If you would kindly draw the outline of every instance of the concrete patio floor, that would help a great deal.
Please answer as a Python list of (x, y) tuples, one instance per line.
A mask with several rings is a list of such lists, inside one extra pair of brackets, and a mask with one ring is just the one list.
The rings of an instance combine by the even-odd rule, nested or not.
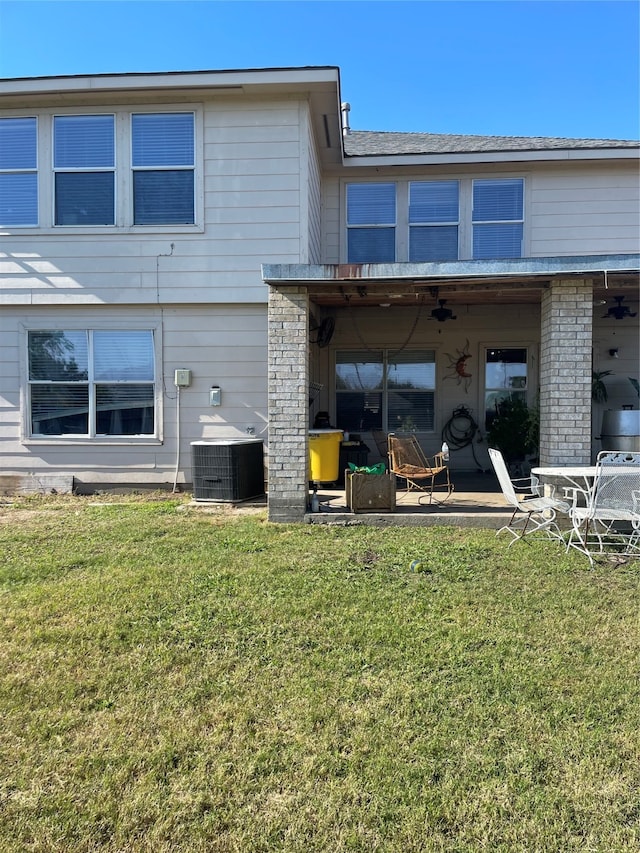
[(306, 513), (305, 521), (314, 524), (351, 524), (386, 526), (400, 525), (411, 526), (427, 526), (448, 525), (497, 529), (507, 523), (512, 514), (502, 494), (497, 479), (493, 473), (476, 473), (451, 471), (451, 479), (454, 485), (454, 491), (444, 503), (428, 503), (428, 496), (416, 491), (408, 493), (401, 489), (396, 490), (396, 509), (391, 512), (353, 512), (348, 508), (344, 487), (319, 487), (317, 492), (319, 501), (319, 511)]

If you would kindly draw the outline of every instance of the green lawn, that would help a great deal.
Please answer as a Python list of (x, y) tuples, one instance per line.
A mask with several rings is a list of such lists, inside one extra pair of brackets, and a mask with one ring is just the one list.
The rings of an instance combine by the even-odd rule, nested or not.
[[(0, 509), (0, 851), (104, 851), (169, 853), (290, 851), (332, 853), (343, 851), (527, 851), (637, 851), (640, 846), (640, 563), (589, 565), (585, 558), (551, 544), (515, 545), (487, 530), (270, 525), (263, 515), (217, 515), (187, 505), (186, 499), (96, 498), (22, 499)], [(414, 558), (422, 558), (426, 572), (409, 571)]]

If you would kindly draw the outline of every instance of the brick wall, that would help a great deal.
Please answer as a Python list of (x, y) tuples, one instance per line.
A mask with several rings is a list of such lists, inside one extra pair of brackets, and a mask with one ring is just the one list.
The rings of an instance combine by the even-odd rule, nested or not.
[(268, 312), (269, 333), (268, 354), (269, 440), (268, 477), (268, 519), (275, 522), (298, 522), (303, 520), (307, 505), (308, 493), (308, 423), (309, 413), (308, 318), (309, 308), (307, 288), (298, 286), (281, 286), (270, 289)]
[(589, 464), (591, 455), (591, 379), (593, 288), (590, 280), (555, 280), (543, 293), (541, 311), (540, 388), (540, 464), (545, 465), (574, 464)]

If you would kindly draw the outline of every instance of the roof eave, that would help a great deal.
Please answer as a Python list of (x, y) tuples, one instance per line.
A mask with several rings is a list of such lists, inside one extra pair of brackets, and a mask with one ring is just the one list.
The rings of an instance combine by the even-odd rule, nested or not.
[(449, 277), (453, 278), (480, 277), (496, 278), (502, 276), (543, 276), (554, 277), (614, 273), (638, 273), (640, 269), (640, 254), (624, 254), (523, 258), (500, 260), (469, 260), (444, 262), (365, 264), (325, 264), (315, 265), (293, 264), (266, 264), (262, 266), (262, 278), (268, 285), (297, 284), (304, 281), (309, 282), (347, 280), (369, 281), (380, 280), (414, 280)]
[(636, 148), (551, 149), (531, 151), (510, 151), (427, 154), (382, 155), (374, 156), (344, 154), (344, 166), (367, 168), (386, 168), (398, 166), (413, 166), (451, 164), (498, 163), (549, 162), (603, 160), (617, 159), (634, 160), (640, 158), (640, 145)]

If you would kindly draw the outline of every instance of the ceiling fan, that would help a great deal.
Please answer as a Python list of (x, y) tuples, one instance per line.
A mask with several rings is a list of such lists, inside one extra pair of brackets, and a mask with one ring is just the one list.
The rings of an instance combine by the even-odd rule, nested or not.
[(431, 317), (435, 319), (439, 322), (444, 322), (449, 319), (454, 320), (458, 318), (453, 313), (451, 309), (444, 307), (447, 300), (439, 299), (439, 307), (435, 308), (431, 311)]
[(606, 315), (603, 315), (603, 318), (614, 318), (618, 320), (624, 319), (626, 317), (635, 317), (637, 312), (631, 312), (628, 306), (622, 304), (625, 297), (623, 296), (617, 296), (613, 297), (617, 304), (609, 308)]

